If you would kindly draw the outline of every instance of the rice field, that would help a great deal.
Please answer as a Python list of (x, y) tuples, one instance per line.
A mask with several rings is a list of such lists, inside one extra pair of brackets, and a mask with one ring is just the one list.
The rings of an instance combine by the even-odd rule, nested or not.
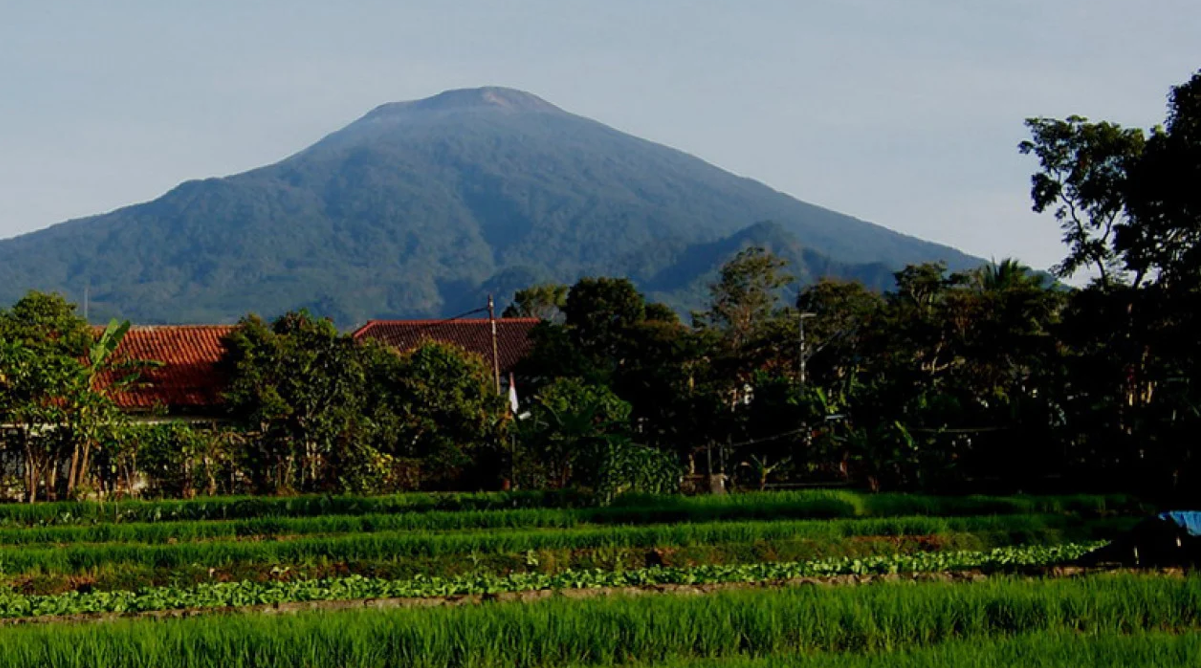
[(378, 497), (227, 498), (169, 502), (85, 503), (0, 506), (0, 666), (680, 666), (1132, 665), (1200, 665), (1201, 578), (1183, 574), (1069, 572), (1056, 569), (1131, 527), (1151, 508), (1128, 496), (938, 497), (810, 491), (710, 497), (626, 497), (609, 507), (588, 507), (579, 495), (547, 493), (419, 494)]

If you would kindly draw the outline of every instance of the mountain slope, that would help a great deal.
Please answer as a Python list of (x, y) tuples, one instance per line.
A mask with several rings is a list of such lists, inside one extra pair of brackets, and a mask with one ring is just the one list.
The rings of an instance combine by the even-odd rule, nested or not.
[(0, 242), (0, 303), (11, 302), (29, 288), (58, 290), (78, 300), (87, 286), (95, 316), (120, 315), (141, 322), (228, 322), (251, 310), (269, 315), (304, 306), (348, 326), (369, 318), (449, 315), (482, 287), (525, 277), (569, 281), (583, 274), (625, 274), (666, 298), (694, 282), (676, 262), (695, 262), (696, 247), (728, 240), (755, 222), (770, 220), (809, 256), (806, 262), (846, 276), (856, 264), (896, 268), (911, 262), (940, 259), (958, 268), (980, 263), (959, 252), (793, 199), (750, 179), (735, 176), (694, 157), (568, 113), (528, 93), (499, 88), (450, 91), (425, 100), (388, 104), (281, 162), (231, 177), (186, 182), (155, 200)]

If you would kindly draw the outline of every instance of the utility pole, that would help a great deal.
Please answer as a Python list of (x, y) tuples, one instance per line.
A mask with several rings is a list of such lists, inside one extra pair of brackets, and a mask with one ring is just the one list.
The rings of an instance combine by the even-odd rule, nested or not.
[(498, 352), (497, 327), (494, 310), (494, 302), (492, 294), (488, 294), (487, 303), (488, 316), (491, 330), (492, 362), (496, 394), (501, 395), (501, 385)]
[(805, 321), (810, 318), (816, 317), (817, 314), (809, 312), (799, 312), (799, 380), (802, 387), (806, 385), (807, 381), (807, 358), (805, 326)]

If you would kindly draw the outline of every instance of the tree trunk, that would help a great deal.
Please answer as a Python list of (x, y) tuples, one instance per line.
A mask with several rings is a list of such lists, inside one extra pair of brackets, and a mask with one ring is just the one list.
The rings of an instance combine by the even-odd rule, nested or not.
[(79, 466), (75, 473), (75, 477), (74, 484), (71, 491), (73, 491), (86, 482), (90, 463), (91, 440), (83, 442)]
[(66, 488), (68, 497), (72, 497), (76, 486), (76, 479), (78, 472), (81, 456), (81, 445), (77, 442), (73, 447), (67, 478), (67, 486)]
[(128, 497), (133, 499), (135, 495), (134, 485), (135, 465), (131, 463), (125, 466), (125, 478)]
[(27, 503), (33, 503), (36, 501), (38, 481), (40, 477), (31, 446), (26, 441), (25, 450), (25, 483), (27, 494)]
[(212, 459), (206, 454), (203, 458), (203, 462), (206, 479), (207, 479), (206, 494), (211, 497), (216, 495), (216, 480), (213, 471)]
[(52, 459), (45, 471), (45, 478), (44, 483), (46, 487), (46, 498), (50, 501), (57, 501), (57, 487), (58, 469), (59, 465), (58, 461)]

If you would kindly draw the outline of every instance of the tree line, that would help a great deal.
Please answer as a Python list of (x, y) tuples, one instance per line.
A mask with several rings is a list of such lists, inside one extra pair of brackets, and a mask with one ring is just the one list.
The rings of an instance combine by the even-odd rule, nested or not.
[[(117, 410), (113, 394), (137, 380), (140, 363), (113, 356), (129, 324), (112, 323), (98, 338), (62, 297), (33, 293), (0, 314), (0, 442), (9, 483), (29, 500), (103, 493), (184, 496), (221, 493), (384, 492), (414, 489), (584, 488), (605, 499), (624, 490), (671, 491), (687, 480), (749, 488), (796, 484), (850, 484), (869, 488), (941, 491), (1117, 489), (1182, 495), (1197, 485), (1195, 433), (1200, 428), (1196, 316), (1201, 283), (1201, 73), (1170, 92), (1167, 122), (1147, 132), (1079, 118), (1027, 120), (1030, 136), (1018, 148), (1038, 161), (1031, 192), (1034, 209), (1051, 213), (1061, 226), (1068, 255), (1047, 275), (1009, 259), (956, 273), (939, 264), (912, 265), (896, 273), (894, 290), (879, 295), (855, 283), (827, 279), (800, 289), (771, 249), (746, 247), (719, 270), (706, 308), (686, 318), (645, 298), (626, 278), (586, 277), (569, 286), (549, 284), (518, 291), (504, 315), (538, 317), (533, 351), (516, 369), (523, 395), (516, 415), (496, 392), (485, 361), (453, 347), (433, 342), (403, 354), (341, 334), (329, 321), (298, 311), (269, 322), (247, 315), (226, 342), (224, 416), (221, 426), (198, 428), (174, 420), (148, 425)], [(1058, 281), (1084, 277), (1088, 284), (1075, 289)]]
[[(1198, 485), (1196, 434), (1201, 424), (1197, 379), (1201, 271), (1201, 72), (1170, 91), (1166, 122), (1148, 132), (1078, 117), (1028, 119), (1029, 138), (1017, 148), (1038, 161), (1030, 189), (1034, 210), (1051, 214), (1061, 227), (1067, 255), (1047, 276), (1010, 259), (955, 274), (938, 264), (911, 265), (895, 275), (895, 289), (881, 296), (853, 283), (824, 280), (785, 300), (792, 281), (783, 262), (763, 249), (747, 248), (720, 270), (708, 307), (685, 325), (667, 308), (646, 302), (627, 280), (585, 279), (570, 287), (545, 285), (519, 292), (510, 313), (545, 318), (524, 373), (553, 387), (567, 379), (608, 390), (630, 406), (622, 430), (657, 450), (674, 454), (690, 471), (733, 478), (741, 488), (791, 482), (843, 482), (877, 488), (948, 490), (1114, 488), (1160, 494), (1186, 494)], [(1058, 282), (1087, 280), (1079, 289)]]

